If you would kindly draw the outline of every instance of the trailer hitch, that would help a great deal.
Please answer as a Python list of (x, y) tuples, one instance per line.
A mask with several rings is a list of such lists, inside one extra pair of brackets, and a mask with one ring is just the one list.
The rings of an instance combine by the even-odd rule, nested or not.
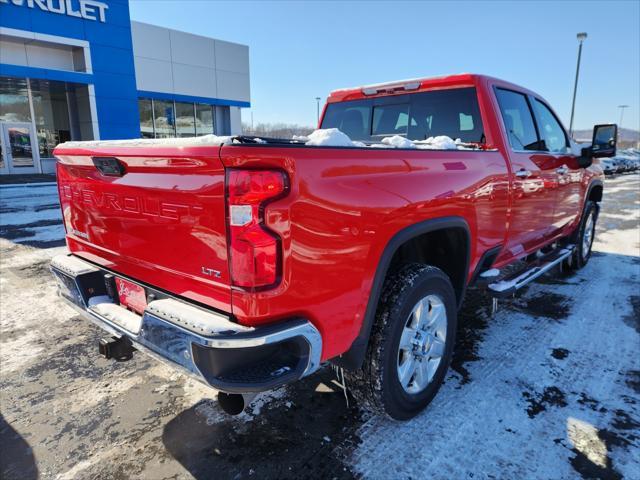
[(99, 353), (107, 359), (114, 359), (117, 361), (129, 361), (133, 356), (133, 352), (136, 351), (131, 342), (127, 337), (123, 336), (119, 338), (113, 337), (109, 339), (100, 339), (98, 347)]

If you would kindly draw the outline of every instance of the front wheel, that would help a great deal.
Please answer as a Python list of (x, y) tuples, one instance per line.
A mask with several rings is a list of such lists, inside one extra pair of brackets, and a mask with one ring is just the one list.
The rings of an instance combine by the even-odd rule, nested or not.
[(457, 313), (455, 293), (448, 277), (443, 271), (435, 267), (412, 263), (402, 269), (387, 280), (381, 297), (364, 364), (360, 370), (346, 373), (349, 388), (362, 405), (376, 412), (383, 413), (397, 420), (410, 419), (424, 409), (435, 396), (442, 383), (451, 360), (456, 333)]
[(588, 201), (585, 206), (584, 213), (577, 232), (574, 251), (567, 266), (572, 269), (577, 270), (585, 266), (589, 261), (592, 251), (592, 247), (595, 236), (595, 232), (598, 209), (597, 204), (592, 201)]

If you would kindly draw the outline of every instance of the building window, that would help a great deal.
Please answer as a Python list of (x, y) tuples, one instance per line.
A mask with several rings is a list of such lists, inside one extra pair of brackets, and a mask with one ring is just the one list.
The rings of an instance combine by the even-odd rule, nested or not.
[(175, 137), (175, 116), (174, 105), (172, 101), (153, 100), (153, 105), (155, 136), (157, 138), (164, 138)]
[(191, 137), (195, 136), (195, 128), (194, 103), (175, 102), (176, 120), (176, 129), (178, 137)]
[(28, 94), (28, 85), (26, 79), (22, 79), (6, 77), (0, 77), (0, 121), (11, 122), (30, 122), (31, 118)]
[(139, 99), (138, 104), (139, 104), (140, 126), (141, 138), (154, 138), (155, 136), (154, 129), (152, 100), (148, 99)]
[(214, 107), (207, 104), (166, 101), (140, 98), (138, 102), (140, 121), (140, 137), (147, 138), (188, 137), (210, 134), (214, 134)]
[(200, 135), (213, 134), (214, 130), (213, 107), (211, 105), (203, 104), (195, 104), (196, 112), (196, 135)]
[[(72, 133), (67, 89), (69, 84), (61, 82), (33, 79), (28, 80), (8, 77), (1, 77), (0, 82), (0, 121), (9, 122), (30, 122), (35, 128), (40, 158), (52, 158), (55, 145), (72, 139)], [(29, 102), (30, 94), (33, 110), (33, 119)]]
[(53, 158), (53, 149), (57, 144), (71, 140), (71, 131), (66, 87), (64, 83), (39, 80), (30, 80), (30, 84), (33, 104), (34, 119), (38, 140), (39, 150), (41, 158)]

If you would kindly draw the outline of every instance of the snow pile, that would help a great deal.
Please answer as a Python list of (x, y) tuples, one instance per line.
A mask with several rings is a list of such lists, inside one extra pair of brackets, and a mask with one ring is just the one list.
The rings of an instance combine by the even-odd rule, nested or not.
[(230, 136), (218, 136), (211, 134), (195, 137), (171, 138), (143, 139), (117, 140), (68, 141), (59, 145), (59, 147), (68, 148), (98, 148), (121, 147), (180, 147), (203, 146), (218, 146), (231, 144), (234, 137)]
[(395, 135), (383, 138), (380, 143), (368, 144), (358, 141), (352, 141), (347, 135), (336, 128), (316, 130), (307, 136), (293, 136), (292, 141), (303, 142), (309, 146), (361, 147), (380, 148), (426, 149), (437, 150), (472, 150), (476, 149), (466, 145), (459, 139), (454, 140), (447, 136), (442, 136), (430, 137), (424, 140), (411, 140), (399, 135)]
[[(459, 139), (454, 140), (447, 136), (430, 137), (425, 140), (418, 140), (414, 141), (398, 135), (382, 138), (381, 143), (367, 144), (360, 141), (353, 141), (347, 135), (336, 128), (316, 129), (307, 136), (293, 136), (291, 142), (296, 143), (301, 142), (309, 146), (357, 147), (419, 149), (446, 150), (476, 150), (473, 146), (466, 145)], [(71, 141), (58, 145), (63, 148), (88, 148), (131, 147), (180, 147), (203, 146), (217, 146), (243, 143), (238, 138), (231, 136), (206, 135), (198, 137), (151, 139), (145, 139), (94, 141)], [(254, 141), (260, 144), (267, 142), (257, 136)]]
[(414, 142), (418, 148), (426, 149), (447, 150), (454, 150), (459, 148), (466, 149), (462, 144), (461, 139), (454, 140), (448, 136), (440, 135), (442, 136), (430, 137), (426, 140), (420, 141), (416, 141)]
[(396, 148), (416, 148), (414, 142), (404, 137), (397, 135), (390, 137), (386, 137), (382, 139), (382, 143)]
[(305, 145), (318, 146), (328, 146), (351, 147), (355, 145), (348, 136), (336, 128), (330, 128), (328, 129), (317, 129), (306, 137), (294, 137), (294, 139), (305, 141)]
[(377, 147), (388, 146), (396, 148), (414, 148), (423, 149), (446, 150), (466, 149), (460, 139), (453, 140), (453, 139), (447, 136), (442, 136), (430, 137), (424, 140), (416, 140), (414, 141), (398, 135), (395, 135), (390, 137), (386, 137), (381, 140), (382, 145), (376, 144), (370, 146)]

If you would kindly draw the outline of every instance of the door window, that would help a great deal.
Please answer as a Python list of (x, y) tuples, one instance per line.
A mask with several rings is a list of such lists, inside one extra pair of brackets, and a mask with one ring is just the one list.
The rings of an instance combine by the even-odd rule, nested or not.
[(168, 101), (154, 100), (153, 103), (155, 134), (155, 138), (170, 138), (175, 137), (175, 114), (173, 101)]
[(567, 149), (567, 140), (565, 132), (563, 128), (549, 108), (543, 103), (536, 99), (534, 102), (534, 108), (536, 112), (539, 130), (541, 136), (545, 144), (545, 150), (556, 153), (566, 153)]
[(496, 89), (496, 93), (504, 124), (511, 146), (513, 150), (540, 150), (540, 144), (533, 118), (529, 105), (525, 95), (513, 91), (502, 89)]
[(18, 126), (8, 125), (6, 129), (8, 140), (8, 152), (11, 158), (11, 163), (14, 168), (27, 167), (34, 167), (34, 154), (32, 147), (31, 128), (28, 126)]
[(195, 136), (195, 115), (194, 104), (192, 103), (175, 102), (176, 116), (176, 128), (178, 137), (191, 137)]

